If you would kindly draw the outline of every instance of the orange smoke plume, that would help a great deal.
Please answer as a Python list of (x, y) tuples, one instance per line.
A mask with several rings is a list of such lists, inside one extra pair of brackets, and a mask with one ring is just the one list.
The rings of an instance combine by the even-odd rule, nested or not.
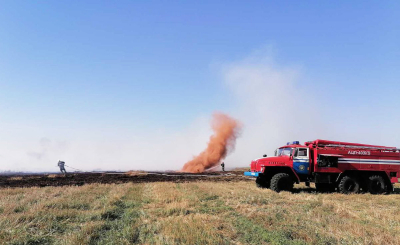
[(212, 121), (212, 128), (215, 133), (211, 136), (206, 149), (193, 159), (185, 164), (182, 169), (182, 172), (200, 173), (219, 164), (220, 161), (225, 158), (228, 153), (233, 150), (235, 146), (236, 140), (241, 129), (240, 123), (227, 115), (220, 113), (214, 113)]

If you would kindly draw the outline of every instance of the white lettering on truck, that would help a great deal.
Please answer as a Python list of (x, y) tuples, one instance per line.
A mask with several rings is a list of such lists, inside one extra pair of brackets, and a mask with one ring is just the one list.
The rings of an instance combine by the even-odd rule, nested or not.
[(348, 154), (355, 155), (371, 155), (371, 152), (369, 151), (362, 151), (355, 150), (351, 151), (348, 151)]

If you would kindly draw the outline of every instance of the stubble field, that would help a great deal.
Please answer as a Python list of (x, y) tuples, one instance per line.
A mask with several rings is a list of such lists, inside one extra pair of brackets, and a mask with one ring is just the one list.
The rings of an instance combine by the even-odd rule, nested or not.
[(269, 190), (256, 188), (253, 181), (219, 182), (203, 180), (195, 182), (174, 183), (168, 182), (108, 184), (97, 183), (80, 186), (16, 188), (0, 188), (0, 244), (189, 244), (400, 244), (400, 197), (397, 185), (397, 194), (378, 196), (367, 194), (350, 195), (317, 193), (312, 189), (302, 186), (294, 194), (285, 192), (276, 193)]

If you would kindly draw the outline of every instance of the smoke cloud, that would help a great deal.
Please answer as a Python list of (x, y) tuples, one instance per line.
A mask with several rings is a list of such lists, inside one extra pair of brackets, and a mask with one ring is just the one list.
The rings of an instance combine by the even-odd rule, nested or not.
[(193, 159), (185, 164), (182, 169), (183, 172), (199, 173), (204, 171), (217, 165), (223, 159), (234, 149), (237, 138), (241, 128), (241, 126), (239, 122), (225, 114), (219, 113), (214, 113), (212, 121), (212, 128), (215, 133), (211, 136), (206, 149)]
[(303, 80), (302, 69), (297, 66), (281, 65), (274, 60), (268, 50), (258, 50), (251, 55), (243, 59), (221, 65), (222, 77), (224, 84), (232, 98), (232, 115), (243, 123), (244, 127), (242, 136), (237, 145), (237, 150), (225, 159), (230, 166), (237, 167), (249, 166), (251, 160), (261, 157), (265, 154), (271, 155), (276, 148), (282, 146), (288, 141), (298, 140), (302, 142), (318, 138), (328, 137), (326, 133), (325, 124), (316, 95), (311, 83)]
[[(229, 93), (233, 98), (231, 102), (233, 107), (231, 114), (243, 123), (244, 127), (240, 140), (237, 144), (235, 152), (229, 155), (226, 159), (230, 166), (240, 167), (249, 165), (251, 160), (260, 157), (264, 154), (272, 155), (274, 150), (289, 141), (299, 140), (301, 142), (322, 138), (332, 140), (394, 146), (399, 146), (400, 131), (392, 129), (398, 128), (399, 114), (394, 112), (395, 104), (384, 106), (376, 106), (380, 103), (376, 98), (358, 103), (362, 98), (355, 95), (359, 92), (359, 87), (349, 82), (349, 87), (344, 89), (352, 98), (346, 98), (343, 93), (337, 93), (336, 86), (321, 79), (316, 80), (305, 73), (309, 68), (292, 65), (282, 64), (276, 61), (268, 50), (258, 50), (246, 58), (236, 61), (222, 64), (222, 78)], [(370, 99), (372, 94), (362, 94)], [(342, 103), (342, 101), (353, 101), (353, 103)], [(372, 117), (372, 110), (377, 116)]]

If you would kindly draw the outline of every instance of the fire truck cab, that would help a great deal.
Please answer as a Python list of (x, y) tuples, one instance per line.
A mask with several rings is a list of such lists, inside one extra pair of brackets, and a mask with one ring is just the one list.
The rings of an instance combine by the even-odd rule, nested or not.
[(308, 186), (310, 182), (314, 182), (318, 191), (338, 191), (345, 194), (363, 191), (368, 191), (373, 194), (381, 194), (388, 193), (393, 190), (393, 183), (400, 182), (400, 150), (395, 147), (389, 147), (334, 141), (320, 140), (306, 142), (303, 146), (297, 141), (289, 142), (284, 146), (278, 148), (272, 157), (265, 156), (261, 158), (253, 160), (250, 165), (252, 171), (244, 173), (245, 175), (255, 177), (257, 186), (264, 188), (269, 188), (278, 192), (283, 190), (292, 191), (294, 183), (305, 182)]

